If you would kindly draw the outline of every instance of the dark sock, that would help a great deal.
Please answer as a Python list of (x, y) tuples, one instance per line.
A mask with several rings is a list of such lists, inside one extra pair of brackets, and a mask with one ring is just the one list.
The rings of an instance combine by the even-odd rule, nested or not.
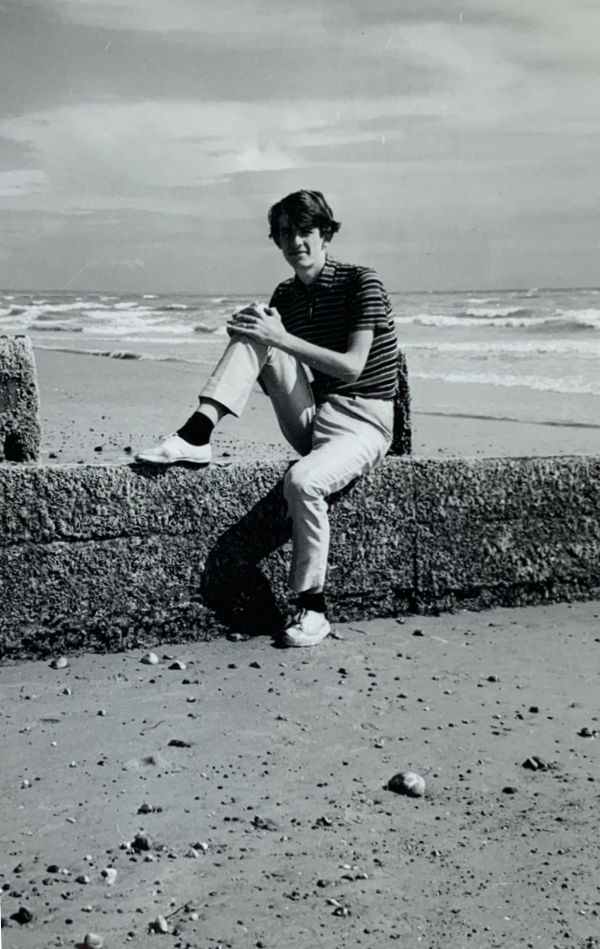
[(198, 446), (204, 445), (209, 442), (215, 424), (204, 414), (198, 411), (193, 414), (177, 432), (180, 437), (191, 445)]
[(302, 592), (298, 595), (297, 602), (298, 608), (322, 613), (326, 613), (326, 605), (324, 595), (322, 592), (318, 593)]

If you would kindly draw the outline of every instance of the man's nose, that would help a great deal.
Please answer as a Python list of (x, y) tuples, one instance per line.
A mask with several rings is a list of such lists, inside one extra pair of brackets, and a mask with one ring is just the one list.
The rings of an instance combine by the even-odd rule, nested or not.
[(291, 238), (291, 243), (295, 246), (301, 243), (302, 243), (302, 235), (298, 232), (294, 232)]

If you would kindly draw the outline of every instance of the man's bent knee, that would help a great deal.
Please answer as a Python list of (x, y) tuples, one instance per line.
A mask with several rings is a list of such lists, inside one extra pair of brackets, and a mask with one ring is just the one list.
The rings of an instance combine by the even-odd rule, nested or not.
[(284, 497), (288, 500), (295, 497), (315, 497), (326, 494), (324, 488), (319, 484), (314, 471), (311, 466), (303, 463), (304, 459), (293, 465), (286, 473), (284, 480)]

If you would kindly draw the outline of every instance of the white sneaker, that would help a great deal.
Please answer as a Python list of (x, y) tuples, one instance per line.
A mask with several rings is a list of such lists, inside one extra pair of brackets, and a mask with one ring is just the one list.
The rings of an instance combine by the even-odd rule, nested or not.
[(284, 645), (298, 647), (318, 645), (331, 631), (330, 624), (323, 613), (309, 610), (303, 609), (296, 614), (294, 618), (284, 631), (283, 640)]
[(185, 462), (204, 465), (208, 464), (212, 458), (212, 452), (210, 443), (199, 446), (195, 446), (189, 443), (176, 434), (172, 434), (158, 445), (135, 454), (135, 461), (145, 463), (164, 465), (175, 464), (181, 462)]

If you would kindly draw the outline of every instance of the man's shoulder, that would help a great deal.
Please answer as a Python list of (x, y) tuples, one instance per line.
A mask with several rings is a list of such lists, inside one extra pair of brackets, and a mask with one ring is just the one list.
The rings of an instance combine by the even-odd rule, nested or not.
[(288, 294), (295, 289), (295, 277), (291, 277), (284, 280), (277, 284), (273, 293), (273, 298), (277, 296)]
[(353, 281), (374, 280), (381, 282), (380, 278), (377, 272), (374, 268), (369, 266), (336, 261), (332, 261), (335, 267), (334, 279), (342, 281)]

